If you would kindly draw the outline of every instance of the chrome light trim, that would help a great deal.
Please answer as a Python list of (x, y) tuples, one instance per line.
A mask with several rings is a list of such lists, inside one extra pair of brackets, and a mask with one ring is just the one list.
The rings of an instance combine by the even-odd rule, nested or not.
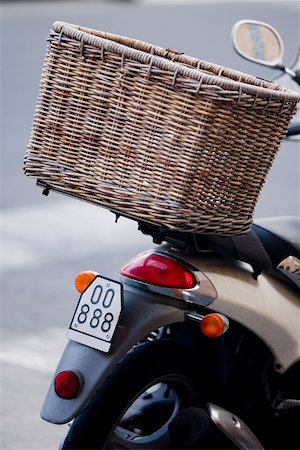
[(209, 402), (207, 405), (210, 416), (213, 421), (218, 428), (240, 449), (248, 450), (249, 449), (264, 450), (262, 445), (254, 434), (250, 429), (239, 417), (220, 407)]
[(197, 283), (193, 288), (188, 289), (176, 288), (172, 288), (157, 286), (132, 279), (122, 275), (120, 279), (123, 283), (144, 290), (169, 297), (186, 302), (189, 306), (197, 305), (205, 307), (212, 303), (218, 296), (217, 292), (214, 286), (207, 276), (196, 268), (179, 258), (169, 254), (163, 253), (165, 252), (155, 251), (152, 253), (160, 254), (179, 263), (192, 272), (196, 279)]

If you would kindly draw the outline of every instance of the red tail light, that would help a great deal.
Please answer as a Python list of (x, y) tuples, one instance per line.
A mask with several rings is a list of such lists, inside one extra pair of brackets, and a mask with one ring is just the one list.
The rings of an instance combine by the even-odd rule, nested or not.
[(66, 399), (71, 399), (76, 397), (80, 389), (80, 382), (77, 374), (71, 371), (67, 370), (59, 373), (56, 377), (54, 381), (54, 385), (56, 394), (61, 398)]
[(122, 275), (142, 282), (158, 286), (174, 288), (188, 289), (194, 287), (197, 282), (195, 276), (188, 269), (178, 262), (163, 255), (152, 253), (145, 253), (137, 256), (123, 267), (121, 271)]

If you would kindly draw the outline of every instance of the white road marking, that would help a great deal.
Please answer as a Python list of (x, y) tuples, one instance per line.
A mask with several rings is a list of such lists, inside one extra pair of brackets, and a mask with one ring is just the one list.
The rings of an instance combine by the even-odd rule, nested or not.
[(0, 264), (2, 270), (17, 269), (35, 265), (45, 261), (75, 258), (88, 255), (132, 248), (133, 252), (143, 246), (151, 247), (151, 240), (142, 235), (137, 229), (137, 223), (131, 220), (120, 218), (118, 224), (114, 223), (115, 217), (112, 213), (99, 207), (71, 199), (58, 200), (50, 203), (45, 202), (45, 206), (34, 206), (9, 209), (2, 212), (2, 249), (0, 257)]
[[(26, 206), (3, 210), (1, 216), (1, 241), (0, 264), (3, 271), (19, 270), (45, 263), (54, 263), (65, 259), (87, 257), (93, 255), (121, 252), (127, 249), (133, 254), (152, 245), (151, 240), (138, 232), (136, 222), (121, 217), (118, 225), (114, 223), (115, 217), (111, 212), (86, 203), (58, 197), (50, 203), (45, 200), (44, 205)], [(58, 362), (60, 356), (67, 342), (66, 329), (56, 327), (46, 329), (42, 334), (18, 337), (2, 341), (0, 349), (0, 362), (14, 365), (42, 373), (52, 374)]]
[(3, 363), (7, 363), (35, 371), (52, 374), (57, 366), (59, 358), (67, 342), (66, 335), (66, 330), (55, 327), (48, 328), (40, 336), (29, 336), (13, 339), (7, 342), (2, 342), (0, 350), (0, 361)]

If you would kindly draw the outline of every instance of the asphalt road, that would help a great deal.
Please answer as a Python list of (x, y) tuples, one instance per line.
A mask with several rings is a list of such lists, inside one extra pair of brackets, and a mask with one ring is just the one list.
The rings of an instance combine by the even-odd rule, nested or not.
[[(2, 179), (1, 183), (2, 221), (2, 238), (1, 325), (2, 345), (0, 350), (1, 372), (1, 449), (6, 450), (48, 450), (57, 448), (62, 428), (45, 423), (39, 418), (39, 410), (60, 353), (66, 342), (65, 334), (77, 297), (73, 284), (74, 277), (80, 270), (91, 269), (112, 277), (117, 277), (121, 265), (139, 251), (152, 245), (150, 239), (139, 235), (135, 224), (123, 219), (115, 226), (113, 215), (99, 208), (53, 194), (45, 198), (31, 180), (25, 179), (22, 172), (22, 162), (30, 130), (46, 43), (46, 37), (52, 23), (57, 19), (134, 37), (163, 46), (177, 48), (189, 54), (267, 78), (273, 77), (273, 72), (243, 60), (233, 52), (230, 40), (230, 31), (233, 24), (241, 18), (254, 18), (271, 23), (282, 35), (286, 48), (286, 61), (289, 65), (295, 57), (299, 40), (299, 3), (295, 1), (230, 2), (226, 1), (189, 2), (167, 1), (161, 4), (151, 0), (138, 2), (113, 1), (7, 2), (2, 4), (1, 30), (2, 104), (1, 134), (2, 138)], [(289, 142), (284, 145), (273, 167), (260, 199), (256, 214), (260, 217), (275, 215), (299, 215), (299, 149), (297, 143)]]

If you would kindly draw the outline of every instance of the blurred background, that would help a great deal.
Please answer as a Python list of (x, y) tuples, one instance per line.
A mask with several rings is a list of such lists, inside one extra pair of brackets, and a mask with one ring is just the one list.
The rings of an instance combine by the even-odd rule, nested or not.
[[(90, 269), (111, 277), (117, 277), (121, 266), (139, 251), (152, 246), (151, 239), (138, 234), (135, 223), (122, 218), (117, 225), (111, 212), (54, 193), (45, 198), (32, 179), (26, 179), (22, 172), (22, 162), (29, 136), (49, 29), (56, 19), (132, 37), (162, 46), (175, 48), (193, 56), (270, 79), (279, 74), (271, 70), (244, 60), (233, 51), (230, 35), (233, 24), (240, 19), (256, 19), (268, 22), (279, 31), (285, 44), (285, 64), (291, 66), (299, 46), (299, 1), (245, 0), (239, 1), (189, 0), (33, 1), (1, 1), (1, 4), (1, 207), (2, 234), (1, 239), (1, 347), (0, 351), (1, 373), (1, 450), (48, 450), (57, 448), (64, 427), (46, 424), (39, 417), (39, 411), (61, 352), (66, 342), (65, 334), (78, 298), (73, 283), (77, 272)], [(299, 143), (292, 141), (284, 144), (276, 160), (260, 198), (256, 213), (257, 217), (299, 214)]]

